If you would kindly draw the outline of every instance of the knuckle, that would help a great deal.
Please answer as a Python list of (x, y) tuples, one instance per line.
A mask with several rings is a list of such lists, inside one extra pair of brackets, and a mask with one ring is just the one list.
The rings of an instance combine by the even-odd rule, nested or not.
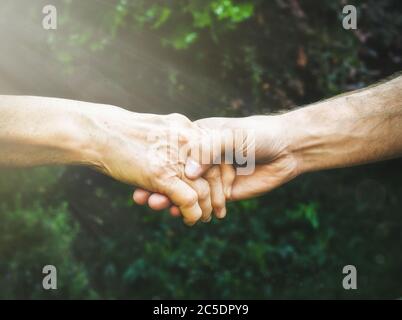
[(174, 121), (182, 122), (187, 124), (191, 124), (191, 121), (185, 116), (179, 113), (172, 113), (168, 115), (169, 118)]
[(190, 136), (187, 132), (181, 131), (179, 132), (178, 133), (178, 142), (181, 144), (185, 144), (189, 143), (191, 139), (190, 140)]
[(152, 166), (150, 170), (150, 174), (152, 177), (153, 178), (159, 179), (164, 177), (165, 173), (165, 168), (161, 166)]
[(214, 180), (219, 178), (220, 176), (220, 170), (217, 166), (213, 166), (213, 167), (209, 169), (206, 173), (205, 177), (208, 179)]
[(199, 199), (205, 200), (206, 199), (210, 197), (210, 193), (209, 186), (208, 184), (206, 185), (205, 185), (198, 191), (198, 195)]
[(198, 197), (196, 193), (194, 192), (186, 197), (183, 202), (183, 206), (187, 208), (192, 207), (198, 202)]
[(221, 199), (214, 198), (213, 200), (212, 198), (212, 204), (213, 208), (217, 209), (221, 209), (225, 207), (225, 202), (223, 198)]

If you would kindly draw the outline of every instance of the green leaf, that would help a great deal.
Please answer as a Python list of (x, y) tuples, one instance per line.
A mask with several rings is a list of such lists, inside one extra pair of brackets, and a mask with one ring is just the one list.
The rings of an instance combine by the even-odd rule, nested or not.
[(211, 3), (211, 7), (216, 16), (221, 20), (226, 19), (230, 20), (232, 22), (237, 23), (245, 20), (249, 18), (253, 15), (254, 11), (254, 5), (252, 2), (239, 4), (235, 4), (230, 0), (218, 0)]
[(198, 33), (196, 32), (189, 32), (187, 33), (181, 34), (177, 36), (172, 39), (164, 39), (164, 44), (169, 46), (173, 46), (176, 50), (186, 49), (193, 43), (195, 42), (198, 37)]
[(163, 8), (161, 8), (160, 11), (159, 16), (157, 20), (152, 27), (153, 29), (157, 29), (163, 25), (168, 20), (171, 15), (171, 11), (169, 8), (165, 7)]

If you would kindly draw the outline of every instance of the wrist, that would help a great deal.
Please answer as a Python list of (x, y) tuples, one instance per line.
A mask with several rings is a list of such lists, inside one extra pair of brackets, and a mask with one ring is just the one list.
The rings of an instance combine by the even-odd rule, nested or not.
[(347, 142), (339, 134), (339, 128), (337, 128), (336, 120), (340, 117), (348, 117), (345, 115), (340, 115), (336, 113), (337, 107), (337, 103), (344, 103), (341, 101), (335, 102), (329, 101), (326, 101), (298, 109), (284, 114), (280, 116), (281, 125), (282, 129), (285, 134), (286, 150), (290, 154), (296, 159), (299, 174), (335, 167), (332, 163), (335, 159), (334, 150), (334, 146)]
[(102, 172), (109, 173), (119, 152), (131, 153), (133, 158), (130, 160), (134, 163), (138, 163), (141, 157), (148, 152), (148, 141), (150, 133), (160, 131), (162, 117), (157, 115), (137, 113), (126, 110), (119, 107), (108, 105), (91, 105), (83, 111), (79, 122), (83, 133), (81, 143), (81, 158), (85, 164), (101, 170)]
[(292, 179), (307, 171), (304, 163), (304, 159), (301, 153), (299, 153), (298, 144), (299, 133), (297, 131), (298, 122), (297, 117), (288, 113), (280, 114), (280, 115), (266, 116), (262, 119), (260, 127), (260, 142), (264, 147), (263, 158), (263, 162), (267, 163), (276, 161), (287, 167), (289, 179)]
[(293, 159), (295, 166), (295, 172), (299, 175), (307, 172), (308, 171), (303, 153), (303, 146), (306, 140), (306, 139), (303, 135), (303, 130), (299, 127), (302, 126), (304, 115), (298, 112), (293, 111), (276, 116), (278, 125), (282, 139), (283, 149), (282, 153), (288, 155), (288, 157)]
[(105, 143), (104, 135), (96, 106), (91, 103), (80, 102), (68, 109), (67, 116), (64, 116), (62, 120), (62, 134), (59, 140), (62, 141), (61, 147), (66, 155), (65, 158), (66, 160), (64, 164), (82, 165), (87, 166), (98, 167), (102, 166), (102, 150)]

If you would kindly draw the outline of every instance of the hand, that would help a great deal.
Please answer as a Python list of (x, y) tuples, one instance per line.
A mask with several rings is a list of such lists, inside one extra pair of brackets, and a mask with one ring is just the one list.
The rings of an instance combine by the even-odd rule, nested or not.
[[(165, 116), (133, 113), (119, 108), (106, 108), (101, 111), (97, 108), (96, 115), (92, 115), (91, 119), (96, 119), (96, 134), (98, 143), (97, 152), (97, 161), (92, 164), (102, 172), (120, 181), (146, 189), (168, 197), (174, 205), (180, 209), (186, 224), (193, 225), (200, 219), (205, 222), (210, 220), (212, 211), (209, 184), (202, 178), (191, 180), (185, 177), (184, 168), (191, 147), (198, 144), (205, 133), (198, 127), (182, 115), (174, 114)], [(137, 193), (133, 198), (138, 203), (143, 203), (143, 197)]]
[[(229, 197), (228, 194), (229, 188), (224, 189), (224, 186), (231, 186), (235, 177), (235, 171), (232, 165), (223, 165), (215, 165), (209, 168), (204, 175), (205, 180), (208, 182), (211, 198), (211, 203), (215, 216), (219, 219), (223, 219), (226, 215), (226, 201)], [(151, 209), (158, 211), (170, 208), (170, 214), (174, 217), (179, 217), (181, 214), (180, 208), (174, 205), (167, 196), (159, 193), (154, 193), (141, 188), (137, 188), (134, 193), (133, 198), (136, 203), (140, 205), (148, 204)]]
[[(289, 138), (283, 117), (279, 116), (258, 116), (246, 118), (213, 118), (203, 119), (196, 122), (202, 129), (215, 129), (219, 130), (228, 129), (233, 131), (240, 130), (247, 134), (247, 132), (253, 132), (254, 140), (248, 139), (243, 140), (254, 143), (256, 162), (255, 171), (249, 175), (236, 175), (236, 171), (233, 166), (226, 164), (222, 164), (219, 171), (217, 165), (206, 172), (206, 177), (215, 177), (215, 181), (221, 179), (221, 186), (217, 186), (219, 183), (210, 184), (212, 199), (217, 198), (221, 201), (222, 195), (228, 200), (237, 200), (246, 199), (260, 195), (280, 186), (295, 177), (300, 173), (298, 169), (298, 161), (289, 148)], [(169, 207), (171, 204), (168, 198), (142, 190), (137, 189), (135, 193), (143, 194), (147, 198), (151, 208), (156, 208), (161, 209)], [(170, 210), (172, 215), (177, 215), (181, 212), (174, 206)]]
[[(208, 127), (222, 129), (240, 130), (246, 134), (253, 133), (253, 139), (243, 139), (254, 143), (255, 157), (256, 163), (255, 170), (250, 175), (236, 175), (235, 168), (231, 168), (226, 165), (224, 171), (227, 176), (224, 180), (224, 187), (227, 200), (233, 201), (252, 198), (261, 195), (274, 189), (280, 186), (294, 178), (300, 174), (299, 167), (299, 162), (290, 149), (290, 138), (286, 124), (282, 116), (255, 116), (244, 118), (216, 118), (202, 119), (196, 122), (202, 128)], [(232, 185), (227, 183), (233, 181)], [(251, 146), (245, 146), (246, 149)]]

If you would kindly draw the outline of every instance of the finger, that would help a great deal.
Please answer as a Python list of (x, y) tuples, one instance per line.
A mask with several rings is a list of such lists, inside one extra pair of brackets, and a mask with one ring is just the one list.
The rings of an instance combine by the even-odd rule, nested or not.
[(237, 176), (233, 185), (231, 193), (231, 200), (242, 200), (251, 198), (256, 197), (264, 193), (269, 191), (265, 183), (262, 185), (257, 182), (260, 181), (266, 181), (270, 179), (269, 177), (265, 176), (261, 174), (257, 168), (255, 172), (252, 176), (243, 175), (241, 176)]
[(177, 206), (178, 206), (183, 216), (184, 222), (188, 225), (193, 225), (200, 219), (202, 215), (202, 211), (198, 202), (198, 197), (197, 193), (190, 185), (186, 183), (182, 180), (177, 177), (174, 177), (167, 181), (164, 187), (164, 194)]
[(133, 196), (133, 201), (139, 205), (145, 205), (151, 195), (151, 193), (143, 189), (139, 188), (138, 188), (134, 191)]
[(210, 187), (211, 197), (211, 201), (216, 217), (220, 219), (224, 218), (226, 215), (225, 199), (225, 195), (223, 189), (223, 183), (222, 183), (220, 167), (216, 165), (209, 169), (206, 174), (205, 178), (208, 182)]
[(148, 199), (148, 204), (151, 209), (159, 211), (159, 210), (163, 210), (169, 208), (172, 204), (168, 197), (167, 197), (164, 195), (157, 193), (153, 193)]
[(210, 188), (208, 183), (205, 179), (201, 178), (199, 178), (195, 180), (184, 179), (196, 192), (198, 196), (198, 202), (201, 208), (202, 212), (202, 214), (201, 221), (205, 222), (209, 222), (211, 219), (212, 210), (211, 199)]
[(274, 166), (257, 166), (253, 174), (254, 175), (241, 175), (237, 176), (233, 185), (231, 195), (231, 200), (241, 200), (259, 196), (265, 193), (269, 192), (287, 182), (293, 178), (291, 175), (285, 174), (279, 170)]
[(176, 217), (180, 217), (181, 215), (180, 209), (176, 206), (172, 206), (169, 210), (169, 211), (171, 215), (171, 216)]
[(206, 168), (201, 165), (195, 160), (190, 157), (188, 157), (185, 167), (185, 174), (187, 178), (192, 179), (196, 179), (202, 176), (203, 172), (205, 172), (207, 168)]
[(236, 176), (236, 171), (233, 165), (229, 164), (222, 164), (220, 167), (220, 171), (222, 178), (223, 189), (225, 196), (226, 200), (231, 200), (232, 198), (232, 189)]
[(204, 130), (204, 131), (200, 138), (195, 141), (191, 143), (190, 147), (189, 156), (186, 161), (185, 172), (186, 176), (190, 179), (195, 179), (201, 177), (213, 164), (220, 163), (221, 159), (223, 142), (220, 133), (212, 130)]
[[(201, 138), (192, 143), (190, 151), (189, 168), (191, 164), (190, 161), (193, 163), (200, 164), (200, 167), (194, 167), (194, 176), (200, 176), (206, 173), (207, 170), (213, 165), (224, 163), (225, 164), (233, 164), (234, 152), (234, 145), (235, 139), (233, 130), (229, 127), (225, 129), (225, 126), (221, 126), (225, 123), (225, 118), (209, 118), (207, 119), (202, 119), (194, 122), (200, 127), (202, 134)], [(188, 178), (193, 178), (192, 174), (192, 170), (189, 170), (188, 174)]]

